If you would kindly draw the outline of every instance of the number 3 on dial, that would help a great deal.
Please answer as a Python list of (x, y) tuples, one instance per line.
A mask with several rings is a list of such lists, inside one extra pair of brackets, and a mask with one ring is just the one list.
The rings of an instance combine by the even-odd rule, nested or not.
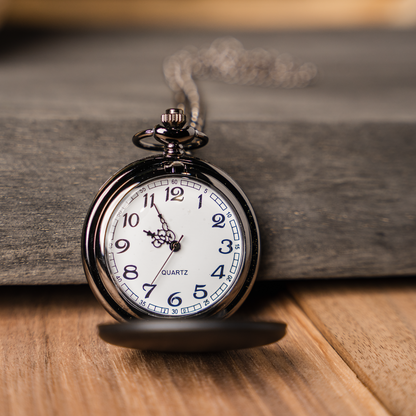
[(223, 250), (222, 246), (219, 250), (220, 253), (224, 254), (228, 254), (232, 252), (233, 251), (232, 242), (232, 241), (228, 239), (225, 239), (220, 243), (225, 244), (226, 244), (226, 247), (224, 248), (228, 249), (227, 251), (223, 251)]

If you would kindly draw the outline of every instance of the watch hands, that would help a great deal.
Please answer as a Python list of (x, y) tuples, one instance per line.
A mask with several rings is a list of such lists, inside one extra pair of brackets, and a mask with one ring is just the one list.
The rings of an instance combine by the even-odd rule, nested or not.
[(153, 280), (150, 285), (153, 285), (159, 275), (171, 257), (173, 253), (179, 251), (181, 247), (181, 244), (180, 244), (184, 236), (183, 234), (178, 241), (173, 241), (170, 245), (171, 252), (170, 252), (168, 257), (158, 272)]
[(171, 230), (169, 228), (167, 223), (158, 209), (154, 203), (153, 207), (154, 206), (158, 214), (158, 216), (162, 226), (162, 229), (158, 229), (155, 233), (150, 231), (142, 230), (153, 239), (152, 243), (155, 248), (160, 248), (164, 243), (169, 244), (172, 251), (172, 245), (176, 239), (175, 233)]

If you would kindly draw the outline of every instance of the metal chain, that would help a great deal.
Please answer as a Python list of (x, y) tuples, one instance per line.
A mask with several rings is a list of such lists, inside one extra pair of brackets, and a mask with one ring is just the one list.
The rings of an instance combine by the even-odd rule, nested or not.
[(232, 84), (263, 86), (275, 88), (302, 88), (308, 86), (316, 77), (318, 73), (317, 67), (312, 63), (299, 63), (290, 54), (280, 54), (276, 51), (258, 48), (251, 50), (246, 50), (240, 42), (234, 38), (218, 38), (208, 48), (200, 49), (193, 47), (187, 47), (166, 58), (163, 65), (163, 71), (167, 83), (175, 95), (176, 106), (186, 112), (190, 118), (190, 125), (200, 131), (203, 131), (204, 121), (201, 106), (201, 98), (194, 79), (210, 79)]

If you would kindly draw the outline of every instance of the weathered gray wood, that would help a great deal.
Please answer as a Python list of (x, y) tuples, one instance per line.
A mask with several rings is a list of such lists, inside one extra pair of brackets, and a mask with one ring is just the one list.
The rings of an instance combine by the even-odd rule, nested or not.
[[(247, 192), (257, 212), (262, 230), (263, 258), (260, 279), (359, 276), (409, 275), (416, 273), (415, 248), (416, 169), (414, 165), (416, 140), (416, 32), (379, 32), (242, 34), (238, 36), (247, 48), (272, 47), (316, 63), (322, 73), (317, 87), (293, 91), (201, 83), (209, 109), (208, 130), (212, 143), (196, 155), (217, 164), (233, 176)], [(79, 239), (83, 219), (93, 195), (110, 175), (126, 164), (145, 155), (131, 145), (130, 138), (137, 130), (155, 125), (160, 113), (171, 104), (171, 96), (161, 77), (161, 64), (166, 55), (188, 44), (207, 45), (219, 34), (75, 33), (47, 34), (10, 32), (3, 33), (3, 49), (0, 53), (0, 180), (1, 256), (0, 283), (8, 284), (84, 282), (79, 253)]]
[[(260, 279), (359, 276), (407, 275), (416, 273), (416, 216), (414, 210), (416, 203), (416, 124), (358, 124), (264, 123), (260, 131), (258, 123), (212, 123), (207, 132), (212, 138), (210, 145), (199, 152), (198, 156), (216, 163), (239, 182), (252, 201), (260, 222), (263, 252)], [(149, 126), (146, 122), (120, 121), (60, 120), (29, 121), (10, 119), (3, 122), (1, 140), (1, 191), (0, 208), (2, 223), (1, 253), (2, 257), (1, 282), (10, 284), (84, 282), (79, 253), (80, 235), (84, 216), (96, 191), (111, 174), (128, 163), (147, 154), (133, 147), (130, 139), (131, 133)]]
[[(168, 32), (146, 33), (131, 33), (36, 33), (5, 32), (0, 40), (0, 116), (5, 117), (44, 119), (113, 119), (136, 118), (157, 120), (160, 112), (171, 105), (171, 94), (162, 77), (162, 62), (165, 57), (187, 45), (206, 46), (225, 33)], [(248, 87), (204, 81), (201, 86), (208, 108), (208, 121), (284, 121), (341, 122), (397, 121), (414, 122), (416, 111), (416, 31), (330, 32), (244, 33), (233, 34), (248, 49), (259, 47), (276, 49), (280, 52), (292, 54), (303, 62), (312, 61), (318, 66), (320, 73), (318, 84), (312, 88), (293, 90)]]

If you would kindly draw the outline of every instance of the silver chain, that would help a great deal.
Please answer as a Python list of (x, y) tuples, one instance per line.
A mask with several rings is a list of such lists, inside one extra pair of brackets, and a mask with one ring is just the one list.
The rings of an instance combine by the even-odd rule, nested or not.
[(195, 47), (187, 47), (166, 58), (163, 65), (163, 71), (167, 84), (175, 94), (176, 107), (186, 112), (190, 118), (190, 125), (200, 131), (203, 131), (204, 121), (201, 106), (201, 99), (195, 79), (210, 79), (232, 84), (262, 86), (274, 88), (302, 88), (308, 86), (316, 77), (318, 73), (317, 67), (312, 63), (300, 63), (288, 54), (281, 54), (274, 50), (267, 50), (259, 48), (246, 50), (240, 42), (234, 38), (218, 38), (207, 48), (199, 49)]

